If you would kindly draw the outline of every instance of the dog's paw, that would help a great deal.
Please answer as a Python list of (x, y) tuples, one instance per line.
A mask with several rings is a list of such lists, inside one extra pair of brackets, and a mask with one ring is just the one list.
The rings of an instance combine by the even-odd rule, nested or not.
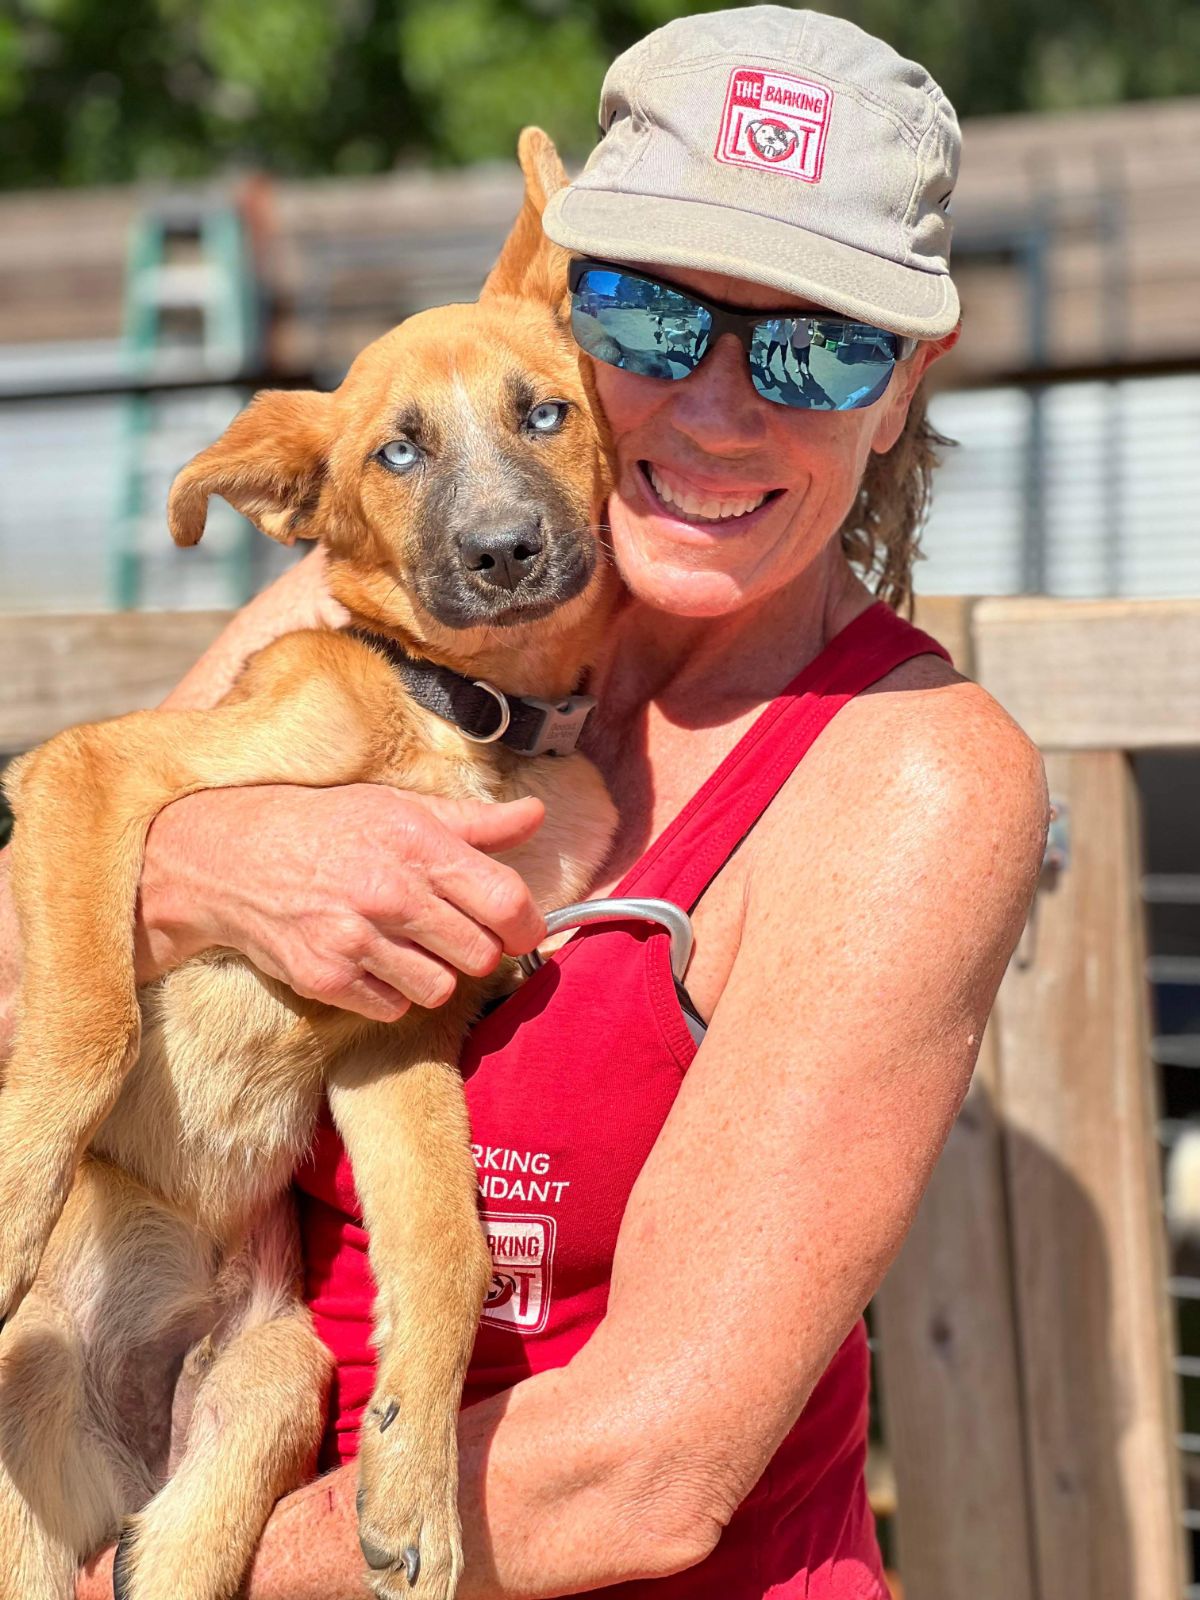
[(360, 1545), (370, 1571), (368, 1585), (380, 1600), (401, 1600), (415, 1591), (420, 1600), (453, 1600), (462, 1570), (461, 1536), (457, 1505), (457, 1447), (454, 1427), (423, 1433), (405, 1424), (397, 1398), (378, 1394), (364, 1417), (360, 1450), (360, 1486), (357, 1499)]
[(112, 1572), (114, 1600), (230, 1600), (241, 1591), (242, 1580), (252, 1558), (254, 1541), (246, 1541), (239, 1530), (231, 1528), (217, 1496), (207, 1494), (204, 1505), (189, 1504), (189, 1496), (172, 1495), (173, 1479), (147, 1507), (122, 1521)]

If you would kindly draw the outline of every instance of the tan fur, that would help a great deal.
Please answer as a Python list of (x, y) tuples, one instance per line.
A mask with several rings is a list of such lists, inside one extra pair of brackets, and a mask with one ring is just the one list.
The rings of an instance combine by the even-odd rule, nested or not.
[[(17, 814), (12, 871), (25, 957), (17, 1042), (0, 1097), (0, 1395), (0, 1600), (67, 1600), (75, 1561), (127, 1525), (123, 1551), (128, 1600), (220, 1600), (235, 1593), (271, 1505), (312, 1467), (330, 1361), (298, 1299), (287, 1183), (310, 1140), (323, 1087), (350, 1154), (371, 1236), (379, 1378), (362, 1441), (360, 1525), (365, 1544), (387, 1552), (391, 1565), (371, 1579), (379, 1596), (408, 1593), (402, 1552), (420, 1547), (420, 1595), (451, 1597), (461, 1568), (454, 1418), (490, 1267), (478, 1220), (458, 1056), (464, 1030), (496, 980), (463, 980), (448, 1005), (384, 1026), (297, 996), (232, 952), (209, 952), (136, 994), (130, 931), (147, 828), (163, 805), (197, 789), (253, 783), (394, 783), (426, 793), (497, 800), (538, 793), (549, 818), (534, 840), (510, 856), (545, 909), (583, 894), (606, 854), (615, 818), (599, 775), (582, 757), (523, 759), (496, 745), (478, 745), (412, 702), (383, 654), (344, 634), (309, 632), (286, 637), (255, 656), (226, 700), (211, 712), (145, 713), (64, 733), (17, 763), (9, 786)], [(603, 626), (613, 581), (601, 559), (580, 592), (529, 623), (450, 625), (422, 601), (439, 459), (460, 461), (464, 493), (491, 494), (493, 478), (523, 471), (510, 411), (514, 371), (571, 407), (560, 438), (529, 444), (574, 546), (592, 549), (609, 477), (587, 376), (562, 327), (562, 257), (542, 239), (537, 218), (563, 171), (546, 136), (528, 129), (520, 144), (527, 203), (478, 305), (422, 314), (365, 351), (336, 395), (264, 394), (178, 476), (169, 508), (173, 535), (184, 545), (201, 537), (209, 494), (223, 494), (274, 538), (319, 537), (329, 547), (332, 589), (359, 623), (507, 691), (556, 698), (573, 691)], [(388, 474), (373, 457), (415, 396), (431, 442), (428, 487)]]

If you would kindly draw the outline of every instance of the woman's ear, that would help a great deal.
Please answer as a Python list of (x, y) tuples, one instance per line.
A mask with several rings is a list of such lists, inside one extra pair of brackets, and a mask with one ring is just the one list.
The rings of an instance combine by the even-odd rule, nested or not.
[(541, 220), (547, 201), (569, 182), (553, 141), (544, 131), (534, 126), (523, 129), (518, 142), (518, 160), (526, 183), (523, 206), (479, 297), (483, 300), (500, 295), (543, 300), (557, 313), (565, 307), (569, 253), (552, 242), (542, 231)]
[(328, 470), (328, 458), (333, 438), (333, 396), (311, 391), (265, 391), (260, 393), (215, 442), (182, 469), (173, 482), (168, 501), (168, 523), (175, 542), (186, 547), (198, 543), (205, 529), (209, 496), (220, 495), (270, 537), (287, 545), (299, 538), (316, 538), (319, 531), (312, 519)]
[(871, 441), (871, 451), (882, 454), (891, 449), (902, 433), (912, 398), (930, 366), (953, 348), (962, 333), (961, 320), (949, 333), (937, 339), (922, 340), (913, 354), (895, 370), (892, 382), (879, 405), (878, 427)]

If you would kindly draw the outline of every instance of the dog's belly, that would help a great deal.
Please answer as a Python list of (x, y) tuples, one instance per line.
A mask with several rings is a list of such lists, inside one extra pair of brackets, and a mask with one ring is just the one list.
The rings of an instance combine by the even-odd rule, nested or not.
[(351, 1019), (335, 1014), (328, 1020), (237, 956), (220, 954), (191, 961), (142, 993), (143, 1037), (139, 1060), (128, 1076), (118, 1102), (91, 1146), (186, 1216), (218, 1244), (231, 1247), (274, 1196), (283, 1190), (310, 1141), (317, 1113), (325, 1058)]

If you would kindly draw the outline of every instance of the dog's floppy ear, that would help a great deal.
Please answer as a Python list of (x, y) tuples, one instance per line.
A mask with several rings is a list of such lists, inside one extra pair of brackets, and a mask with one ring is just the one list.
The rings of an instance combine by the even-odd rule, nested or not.
[(311, 520), (324, 483), (333, 435), (332, 395), (309, 391), (267, 391), (261, 392), (215, 443), (195, 457), (174, 479), (168, 502), (168, 523), (175, 542), (186, 547), (198, 543), (204, 531), (209, 496), (220, 495), (270, 537), (284, 544), (318, 536)]
[(534, 126), (523, 129), (518, 142), (518, 159), (525, 181), (525, 195), (521, 211), (481, 292), (481, 299), (504, 295), (543, 300), (557, 312), (564, 308), (567, 290), (566, 272), (569, 253), (549, 240), (542, 230), (541, 219), (547, 201), (569, 181), (553, 142), (543, 130)]

